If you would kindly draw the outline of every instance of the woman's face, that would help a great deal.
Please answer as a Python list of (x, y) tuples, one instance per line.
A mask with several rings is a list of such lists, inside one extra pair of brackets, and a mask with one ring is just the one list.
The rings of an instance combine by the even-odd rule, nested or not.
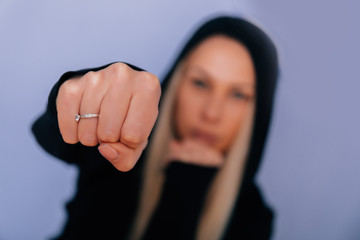
[(223, 153), (227, 151), (237, 134), (239, 129), (243, 123), (244, 117), (248, 110), (249, 102), (254, 98), (256, 81), (255, 70), (251, 57), (247, 49), (240, 43), (232, 38), (221, 35), (215, 35), (204, 40), (191, 52), (185, 60), (182, 74), (182, 78), (178, 92), (175, 110), (175, 125), (177, 136), (181, 139), (189, 138), (203, 143)]

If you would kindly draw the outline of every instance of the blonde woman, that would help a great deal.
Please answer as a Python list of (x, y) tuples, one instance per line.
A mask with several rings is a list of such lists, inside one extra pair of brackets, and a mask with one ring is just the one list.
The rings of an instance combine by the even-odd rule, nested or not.
[(267, 239), (271, 236), (272, 212), (264, 202), (254, 182), (254, 176), (260, 161), (270, 121), (273, 98), (278, 72), (276, 48), (265, 33), (253, 24), (243, 19), (232, 17), (218, 17), (208, 21), (199, 28), (184, 47), (161, 85), (156, 76), (129, 64), (115, 63), (95, 69), (88, 69), (64, 74), (50, 93), (47, 111), (33, 124), (33, 131), (40, 145), (51, 154), (80, 168), (76, 196), (67, 204), (68, 218), (62, 234), (56, 239)]

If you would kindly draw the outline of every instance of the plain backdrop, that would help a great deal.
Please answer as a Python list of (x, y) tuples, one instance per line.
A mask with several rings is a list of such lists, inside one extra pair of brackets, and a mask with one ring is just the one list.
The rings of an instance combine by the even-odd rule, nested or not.
[(262, 27), (272, 37), (279, 49), (281, 68), (281, 76), (278, 87), (273, 119), (264, 157), (257, 179), (268, 202), (276, 212), (273, 240), (301, 240), (305, 239), (350, 240), (360, 239), (360, 170), (359, 137), (360, 133), (359, 92), (359, 47), (360, 37), (358, 24), (360, 20), (358, 12), (360, 8), (358, 1), (345, 0), (341, 1), (321, 0), (314, 1), (258, 0), (184, 0), (180, 1), (150, 0), (117, 1), (113, 0), (95, 1), (81, 0), (39, 1), (0, 0), (0, 129), (0, 240), (47, 239), (59, 232), (65, 219), (64, 203), (73, 196), (77, 173), (75, 168), (55, 159), (44, 152), (36, 143), (30, 131), (31, 124), (44, 109), (49, 91), (62, 73), (66, 71), (98, 66), (114, 61), (127, 61), (151, 71), (161, 78), (185, 40), (189, 37), (196, 26), (207, 17), (224, 13), (245, 17)]

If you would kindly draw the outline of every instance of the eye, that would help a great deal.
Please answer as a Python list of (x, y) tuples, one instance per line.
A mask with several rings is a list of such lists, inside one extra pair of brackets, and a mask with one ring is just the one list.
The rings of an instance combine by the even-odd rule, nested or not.
[(240, 91), (233, 91), (231, 94), (231, 96), (237, 99), (246, 99), (248, 98), (245, 94)]
[(201, 88), (205, 88), (207, 87), (207, 83), (204, 81), (200, 79), (193, 79), (193, 81), (192, 81), (195, 86)]

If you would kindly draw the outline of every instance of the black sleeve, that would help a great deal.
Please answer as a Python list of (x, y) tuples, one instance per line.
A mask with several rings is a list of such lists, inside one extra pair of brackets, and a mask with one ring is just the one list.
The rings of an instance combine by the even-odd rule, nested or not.
[(253, 183), (244, 188), (240, 191), (240, 195), (236, 203), (231, 220), (229, 223), (224, 239), (228, 240), (233, 239), (246, 239), (263, 240), (267, 240), (271, 238), (273, 226), (274, 214), (270, 207), (266, 204), (258, 187)]
[[(85, 69), (77, 71), (71, 71), (64, 73), (54, 86), (49, 94), (47, 106), (45, 111), (32, 125), (32, 131), (37, 141), (48, 153), (69, 163), (74, 163), (78, 157), (74, 154), (81, 148), (87, 148), (79, 143), (75, 144), (68, 144), (64, 142), (60, 133), (57, 116), (56, 104), (56, 100), (60, 86), (63, 83), (71, 78), (83, 75), (90, 71), (98, 71), (105, 68), (109, 66), (114, 63), (111, 63), (100, 67)], [(143, 70), (133, 65), (125, 63), (129, 66), (134, 69), (139, 71), (143, 71)]]
[(202, 207), (209, 187), (215, 175), (219, 168), (214, 167), (210, 167), (202, 166), (178, 161), (174, 161), (168, 166), (166, 170), (166, 182), (164, 186), (164, 193), (168, 192), (169, 193), (173, 192), (175, 195), (175, 189), (179, 195), (178, 197), (182, 200), (184, 208), (183, 210), (183, 214), (186, 214), (187, 221), (195, 221), (188, 225), (195, 226), (197, 222), (198, 217), (201, 212)]
[[(192, 164), (185, 163), (178, 161), (173, 161), (166, 169), (166, 179), (163, 188), (161, 197), (157, 208), (149, 224), (145, 240), (152, 239), (170, 239), (174, 240), (187, 239), (194, 239), (198, 221), (198, 219), (202, 211), (206, 194), (213, 178), (218, 168), (200, 166)], [(171, 223), (168, 222), (170, 218)]]

